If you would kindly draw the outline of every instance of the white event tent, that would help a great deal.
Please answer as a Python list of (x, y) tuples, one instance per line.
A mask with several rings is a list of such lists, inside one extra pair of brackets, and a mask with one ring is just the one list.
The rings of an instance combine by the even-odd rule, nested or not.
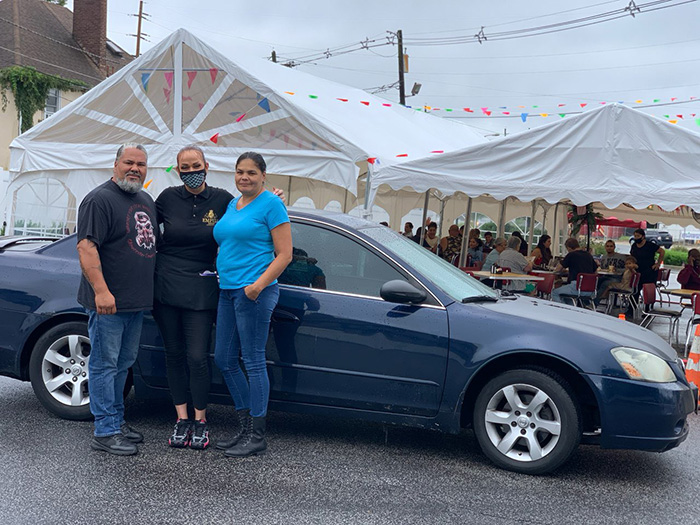
[(386, 166), (487, 141), (480, 133), (467, 126), (394, 104), (366, 92), (316, 77), (263, 60), (237, 57), (233, 61), (181, 28), (153, 48), (42, 123), (16, 138), (11, 145), (11, 182), (8, 195), (30, 181), (43, 177), (59, 181), (72, 195), (73, 203), (78, 202), (94, 187), (110, 177), (116, 150), (124, 142), (143, 143), (149, 154), (149, 191), (154, 197), (167, 186), (180, 183), (174, 170), (167, 169), (175, 162), (176, 153), (183, 145), (196, 144), (203, 148), (210, 166), (209, 183), (236, 192), (231, 175), (237, 155), (253, 149), (266, 157), (270, 182), (285, 189), (291, 205), (301, 196), (311, 197), (318, 209), (335, 200), (345, 212), (358, 203), (358, 177), (369, 169)]

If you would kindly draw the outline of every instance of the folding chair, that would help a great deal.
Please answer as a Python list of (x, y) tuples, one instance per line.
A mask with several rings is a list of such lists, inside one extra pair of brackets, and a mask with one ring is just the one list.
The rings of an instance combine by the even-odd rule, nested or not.
[[(576, 294), (563, 294), (559, 297), (572, 301), (572, 306), (588, 307), (595, 311), (595, 305), (594, 301), (596, 293), (598, 279), (598, 275), (594, 273), (579, 273), (576, 279)], [(590, 295), (580, 295), (583, 293), (590, 293)]]
[(669, 343), (670, 345), (674, 326), (676, 329), (676, 342), (678, 339), (678, 329), (679, 321), (683, 311), (674, 310), (663, 308), (653, 308), (656, 301), (656, 285), (653, 283), (647, 283), (642, 286), (642, 292), (641, 296), (643, 307), (641, 312), (642, 316), (641, 327), (649, 328), (654, 319), (659, 318), (664, 318), (669, 320)]
[(669, 285), (671, 270), (668, 268), (660, 268), (657, 272), (657, 277), (656, 288), (667, 288)]
[(639, 305), (636, 298), (639, 292), (641, 273), (637, 272), (633, 272), (630, 283), (631, 291), (617, 290), (613, 289), (609, 292), (607, 302), (605, 313), (610, 314), (616, 302), (620, 308), (625, 308), (629, 305), (632, 309), (635, 320), (637, 318)]
[(555, 275), (553, 274), (537, 274), (544, 279), (537, 282), (536, 287), (536, 292), (538, 297), (545, 299), (551, 299), (551, 294), (554, 287)]

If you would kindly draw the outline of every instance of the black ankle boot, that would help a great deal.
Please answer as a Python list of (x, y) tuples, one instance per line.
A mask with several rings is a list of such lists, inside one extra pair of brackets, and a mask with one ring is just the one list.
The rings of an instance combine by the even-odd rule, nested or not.
[(242, 409), (236, 411), (238, 425), (231, 439), (217, 442), (216, 448), (222, 450), (226, 450), (232, 447), (238, 443), (244, 435), (249, 425), (250, 415), (250, 409)]
[(245, 457), (253, 455), (263, 454), (267, 448), (267, 444), (265, 439), (266, 425), (266, 421), (265, 417), (252, 417), (248, 420), (249, 424), (249, 429), (246, 433), (236, 445), (226, 450), (225, 455), (229, 457)]

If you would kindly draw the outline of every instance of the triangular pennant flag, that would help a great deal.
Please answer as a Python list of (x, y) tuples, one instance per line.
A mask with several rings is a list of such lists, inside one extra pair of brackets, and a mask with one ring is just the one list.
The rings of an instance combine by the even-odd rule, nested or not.
[(484, 114), (488, 114), (487, 111), (488, 111), (488, 107), (481, 107), (482, 113)]
[(144, 189), (148, 189), (153, 180), (154, 179), (151, 179), (144, 183), (143, 187)]
[(691, 116), (694, 117), (697, 115), (695, 113), (691, 113)]
[(432, 153), (444, 153), (444, 150), (434, 150), (432, 151), (430, 152)]
[(244, 117), (245, 119), (246, 113), (241, 114), (239, 117), (236, 118), (236, 122), (240, 122)]
[(539, 106), (537, 105), (533, 105), (532, 108), (539, 108)]
[(522, 122), (526, 122), (528, 115), (528, 113), (521, 113), (521, 118)]
[(265, 110), (268, 114), (271, 110), (270, 105), (268, 100), (267, 98), (263, 98), (258, 102), (258, 106)]
[(510, 112), (508, 111), (504, 111), (503, 114), (506, 115), (510, 115)]
[(210, 139), (210, 141), (216, 144), (218, 143), (218, 141), (219, 133), (215, 133)]
[(198, 72), (196, 71), (189, 71), (187, 72), (188, 80), (187, 85), (188, 89), (192, 87), (191, 86), (193, 82), (196, 77)]
[(209, 70), (211, 79), (211, 83), (214, 84), (216, 80), (218, 72), (218, 69), (216, 68), (210, 68)]
[(607, 103), (604, 101), (599, 103), (602, 105), (605, 105)]
[(203, 108), (204, 104), (200, 102), (201, 103), (198, 103), (199, 110), (201, 110)]
[(671, 97), (671, 99), (670, 99), (672, 102), (677, 100), (677, 97)]
[(285, 91), (286, 94), (293, 95), (295, 94), (295, 92)]
[(367, 162), (371, 164), (374, 164), (376, 160), (376, 158), (375, 157), (371, 157), (367, 159)]
[(586, 103), (581, 103), (579, 104), (581, 108), (583, 108), (588, 104)]
[(683, 119), (683, 115), (681, 114), (676, 115), (677, 118)]
[(540, 113), (540, 116), (543, 117), (548, 117), (548, 113)]
[(344, 102), (348, 102), (348, 99), (342, 98), (337, 98), (337, 100)]
[(468, 108), (464, 108), (462, 109), (466, 112), (473, 113), (473, 110), (472, 109), (467, 107)]
[(382, 106), (389, 107), (390, 107), (393, 105), (389, 103), (383, 103)]
[(670, 115), (663, 115), (663, 117), (667, 119), (670, 118)]
[(678, 120), (674, 120), (676, 119), (673, 120), (669, 120), (668, 122), (673, 124), (677, 124), (678, 122)]
[(454, 110), (447, 108), (443, 111), (450, 112), (451, 112)]
[(318, 96), (316, 95), (309, 95), (309, 98), (314, 99), (318, 99)]
[(558, 107), (563, 107), (567, 104), (558, 104)]
[(172, 88), (174, 72), (164, 72), (164, 76), (169, 88)]
[(370, 105), (370, 102), (368, 101), (360, 101), (361, 104), (368, 106)]
[(427, 111), (431, 110), (433, 108), (429, 106), (423, 106), (423, 108)]
[(558, 115), (562, 118), (564, 118), (566, 115), (566, 113), (561, 113)]
[(641, 100), (635, 100), (635, 103), (640, 104), (644, 101)]
[(488, 110), (483, 112), (488, 116), (489, 116), (493, 113), (492, 112), (491, 110)]
[(150, 79), (151, 73), (142, 73), (141, 76), (141, 80), (143, 88), (146, 93), (148, 92), (148, 84)]
[(173, 91), (169, 88), (164, 87), (163, 89), (164, 95), (168, 104), (170, 103), (170, 97), (172, 92)]
[(182, 99), (184, 101), (191, 101), (193, 100), (191, 96), (183, 96)]
[(174, 167), (174, 165), (170, 165), (165, 171), (169, 173), (170, 172), (171, 172)]
[(397, 154), (396, 157), (408, 157), (408, 154)]
[(660, 102), (660, 99), (653, 99), (653, 103), (657, 103)]

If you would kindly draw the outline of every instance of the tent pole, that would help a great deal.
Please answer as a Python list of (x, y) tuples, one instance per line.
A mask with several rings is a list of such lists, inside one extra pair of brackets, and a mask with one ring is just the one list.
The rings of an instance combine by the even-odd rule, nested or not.
[(373, 164), (369, 162), (367, 164), (366, 186), (365, 188), (364, 207), (363, 216), (366, 220), (370, 220), (372, 215), (370, 208), (370, 203), (369, 203), (371, 188), (372, 172), (372, 168)]
[(535, 217), (537, 204), (537, 199), (532, 201), (530, 222), (528, 235), (527, 250), (528, 255), (531, 251), (534, 238)]
[(292, 176), (290, 176), (292, 175), (288, 176), (288, 194), (287, 192), (288, 205), (292, 206)]
[(440, 213), (439, 225), (438, 238), (442, 239), (443, 226), (445, 210), (445, 206), (446, 204), (445, 199), (440, 200), (441, 204)]
[(342, 209), (343, 213), (347, 213), (347, 203), (348, 193), (349, 193), (347, 189), (345, 189), (343, 205)]
[(505, 218), (507, 202), (507, 198), (503, 199), (500, 204), (499, 216), (498, 220), (496, 237), (505, 237)]
[(558, 255), (559, 253), (559, 233), (557, 229), (557, 222), (559, 210), (559, 202), (557, 202), (555, 206), (554, 212), (553, 227), (552, 244), (553, 252)]
[(459, 264), (459, 268), (466, 266), (466, 261), (468, 245), (468, 240), (469, 234), (471, 213), (472, 207), (472, 198), (468, 197), (467, 206), (465, 216), (464, 232), (462, 238), (462, 243), (460, 251)]
[(173, 137), (176, 141), (176, 144), (180, 140), (182, 133), (182, 88), (183, 66), (183, 56), (182, 41), (178, 41), (175, 48), (174, 65), (173, 107), (174, 114), (173, 123)]
[(420, 246), (423, 246), (423, 242), (425, 237), (426, 229), (427, 228), (426, 224), (428, 209), (430, 194), (430, 190), (427, 190), (425, 194), (425, 198), (424, 202), (422, 219), (421, 232), (419, 243)]

